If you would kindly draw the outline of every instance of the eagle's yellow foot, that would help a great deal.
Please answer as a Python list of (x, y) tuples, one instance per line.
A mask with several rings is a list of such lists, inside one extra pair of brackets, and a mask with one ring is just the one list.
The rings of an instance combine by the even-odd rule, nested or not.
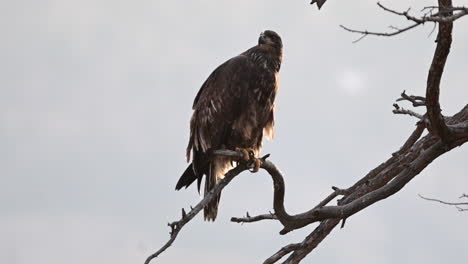
[(239, 161), (243, 161), (247, 163), (251, 168), (252, 166), (252, 172), (258, 172), (260, 167), (261, 167), (261, 161), (260, 159), (256, 157), (254, 149), (250, 148), (236, 148), (236, 151), (240, 152), (244, 155), (243, 156)]
[(251, 148), (236, 148), (236, 151), (241, 152), (243, 155), (244, 156), (240, 159), (246, 162), (252, 161), (255, 157), (255, 153), (253, 149)]
[(252, 172), (258, 172), (262, 164), (262, 160), (258, 158), (255, 158), (253, 162), (253, 167)]

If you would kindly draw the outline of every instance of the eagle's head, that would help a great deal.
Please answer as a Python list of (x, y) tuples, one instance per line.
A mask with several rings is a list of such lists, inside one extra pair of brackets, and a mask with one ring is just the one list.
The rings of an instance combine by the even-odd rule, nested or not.
[(281, 38), (276, 32), (269, 30), (265, 30), (265, 31), (261, 33), (259, 38), (258, 43), (260, 45), (268, 45), (272, 46), (276, 48), (282, 49), (282, 47), (283, 47)]

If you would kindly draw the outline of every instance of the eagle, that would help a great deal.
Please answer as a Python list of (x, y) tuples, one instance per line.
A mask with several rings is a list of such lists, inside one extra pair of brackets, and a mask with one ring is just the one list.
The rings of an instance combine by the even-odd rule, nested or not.
[[(283, 45), (280, 37), (275, 31), (267, 30), (260, 34), (257, 45), (223, 63), (212, 72), (203, 84), (195, 97), (193, 105), (193, 114), (190, 121), (190, 133), (186, 156), (188, 163), (193, 153), (192, 161), (177, 182), (175, 189), (186, 188), (196, 180), (199, 193), (202, 179), (205, 174), (204, 196), (215, 186), (234, 165), (232, 158), (212, 155), (214, 150), (224, 149), (242, 151), (247, 160), (249, 156), (256, 160), (253, 171), (258, 171), (259, 165), (258, 155), (261, 149), (263, 136), (272, 139), (274, 134), (274, 119), (275, 99), (279, 86), (279, 72), (282, 60)], [(208, 221), (215, 221), (217, 214), (220, 194), (204, 208), (204, 219)]]

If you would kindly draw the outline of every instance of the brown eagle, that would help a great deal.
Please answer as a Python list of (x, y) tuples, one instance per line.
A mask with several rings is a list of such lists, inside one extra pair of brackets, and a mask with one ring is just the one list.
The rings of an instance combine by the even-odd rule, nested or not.
[[(269, 138), (273, 138), (274, 114), (274, 102), (279, 82), (278, 77), (282, 59), (282, 41), (279, 35), (273, 31), (267, 30), (260, 34), (257, 45), (230, 59), (215, 69), (203, 84), (196, 96), (193, 105), (193, 113), (190, 123), (190, 136), (186, 154), (188, 163), (190, 159), (190, 153), (193, 152), (193, 160), (182, 175), (176, 185), (176, 190), (187, 187), (196, 180), (199, 192), (202, 176), (206, 175), (204, 192), (205, 196), (224, 176), (233, 167), (231, 158), (211, 155), (213, 151), (218, 149), (243, 150), (246, 154), (246, 150), (258, 157), (264, 135)], [(215, 221), (220, 195), (204, 208), (204, 219)], [(258, 170), (258, 163), (254, 170)]]

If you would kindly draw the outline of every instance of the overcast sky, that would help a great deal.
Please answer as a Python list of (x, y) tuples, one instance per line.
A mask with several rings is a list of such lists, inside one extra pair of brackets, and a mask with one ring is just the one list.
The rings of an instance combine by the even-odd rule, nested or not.
[[(216, 1), (17, 0), (0, 2), (0, 263), (18, 264), (139, 263), (169, 239), (167, 223), (180, 217), (181, 208), (196, 204), (200, 198), (194, 187), (178, 192), (174, 191), (176, 181), (187, 165), (184, 158), (193, 99), (202, 83), (216, 66), (256, 44), (260, 31), (274, 29), (284, 40), (284, 61), (281, 71), (281, 86), (277, 100), (275, 140), (266, 142), (264, 150), (286, 175), (286, 208), (291, 214), (310, 209), (331, 191), (330, 186), (348, 187), (390, 156), (414, 129), (415, 120), (407, 116), (396, 116), (391, 113), (393, 102), (404, 89), (411, 94), (424, 95), (426, 78), (435, 45), (431, 24), (393, 38), (367, 38), (356, 44), (351, 42), (359, 37), (339, 28), (339, 24), (361, 29), (389, 31), (388, 25), (405, 26), (407, 21), (381, 11), (373, 1), (328, 0), (320, 12), (307, 1), (252, 0)], [(454, 200), (468, 189), (467, 164), (468, 146), (463, 146), (439, 158), (397, 194), (351, 217), (344, 229), (336, 229), (303, 263), (459, 263), (468, 259), (467, 213), (419, 199), (417, 193), (446, 200)], [(265, 213), (272, 209), (272, 180), (263, 171), (255, 174), (243, 173), (224, 190), (216, 223), (204, 223), (200, 215), (183, 229), (174, 245), (163, 254), (157, 263), (260, 263), (287, 243), (301, 241), (315, 226), (280, 236), (281, 224), (273, 222), (240, 225), (229, 222), (230, 216)], [(441, 104), (444, 115), (453, 115), (467, 103), (468, 91), (466, 85), (467, 69), (468, 21), (468, 17), (456, 23), (453, 35), (454, 41), (441, 84)], [(436, 1), (399, 1), (383, 2), (399, 10), (419, 10), (425, 5), (434, 5)], [(455, 5), (468, 5), (468, 1), (455, 0)]]

